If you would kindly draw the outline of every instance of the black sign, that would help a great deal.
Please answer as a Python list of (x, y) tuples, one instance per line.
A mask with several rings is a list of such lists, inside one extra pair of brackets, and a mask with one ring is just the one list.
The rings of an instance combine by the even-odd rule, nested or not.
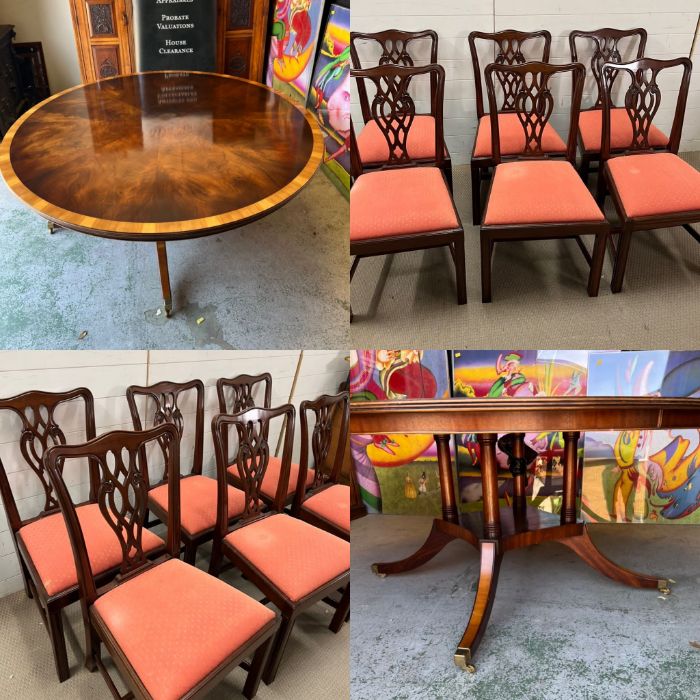
[(134, 0), (137, 31), (137, 66), (140, 71), (161, 70), (183, 70), (214, 71), (216, 64), (216, 0)]

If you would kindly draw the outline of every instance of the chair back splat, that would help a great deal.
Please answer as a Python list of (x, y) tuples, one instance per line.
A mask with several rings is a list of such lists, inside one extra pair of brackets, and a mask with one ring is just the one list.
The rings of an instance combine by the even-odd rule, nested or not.
[[(648, 58), (641, 58), (628, 63), (605, 63), (602, 67), (603, 79), (606, 87), (603, 92), (603, 122), (601, 160), (605, 161), (610, 157), (611, 125), (610, 111), (613, 107), (612, 94), (612, 84), (620, 74), (629, 81), (624, 97), (624, 106), (632, 125), (632, 140), (625, 152), (648, 152), (662, 150), (677, 154), (679, 147), (691, 77), (692, 64), (689, 58), (681, 57), (676, 59), (664, 60)], [(657, 146), (652, 147), (649, 139), (650, 129), (661, 104), (662, 95), (657, 79), (662, 71), (679, 67), (683, 68), (671, 132), (667, 146), (661, 149)]]
[[(175, 425), (180, 441), (185, 431), (185, 419), (181, 407), (184, 397), (192, 392), (195, 392), (195, 425), (193, 459), (190, 474), (201, 475), (203, 463), (204, 403), (204, 386), (201, 380), (197, 379), (181, 383), (164, 381), (148, 386), (128, 386), (126, 394), (135, 430), (140, 431), (150, 422), (154, 426), (170, 423)], [(168, 467), (165, 463), (161, 479), (151, 486), (147, 469), (144, 474), (148, 488), (167, 482), (168, 477)], [(148, 403), (142, 411), (139, 410), (139, 398), (145, 398)], [(144, 464), (148, 464), (144, 445), (142, 449), (142, 459)]]
[(146, 431), (116, 431), (105, 434), (79, 445), (63, 445), (50, 448), (45, 455), (44, 460), (65, 519), (75, 559), (82, 603), (89, 608), (98, 597), (97, 585), (92, 571), (84, 537), (75, 507), (62, 476), (63, 466), (67, 460), (89, 458), (93, 460), (98, 469), (97, 500), (100, 512), (111, 528), (121, 547), (122, 557), (118, 579), (133, 575), (152, 565), (152, 551), (147, 558), (142, 545), (142, 538), (148, 506), (148, 492), (147, 469), (141, 455), (145, 448), (161, 450), (167, 470), (170, 508), (168, 514), (166, 551), (172, 557), (178, 557), (180, 544), (179, 479), (179, 433), (173, 423), (166, 423)]
[(585, 74), (584, 65), (577, 63), (573, 64), (557, 65), (539, 62), (530, 62), (517, 65), (507, 65), (491, 64), (486, 68), (485, 74), (489, 103), (492, 143), (492, 158), (495, 165), (501, 162), (498, 110), (495, 81), (513, 86), (511, 111), (516, 114), (523, 129), (524, 137), (524, 149), (516, 158), (547, 158), (547, 151), (543, 149), (542, 138), (546, 127), (551, 118), (555, 102), (551, 89), (551, 81), (554, 76), (571, 72), (573, 82), (571, 104), (569, 129), (566, 146), (566, 159), (575, 167), (577, 128)]

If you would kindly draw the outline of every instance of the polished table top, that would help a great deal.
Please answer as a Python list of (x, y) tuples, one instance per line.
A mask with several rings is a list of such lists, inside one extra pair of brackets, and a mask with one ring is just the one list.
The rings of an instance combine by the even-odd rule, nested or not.
[(294, 196), (308, 181), (322, 162), (323, 138), (312, 116), (266, 86), (237, 78), (205, 73), (155, 72), (118, 77), (74, 88), (53, 96), (21, 117), (8, 133), (0, 148), (0, 169), (10, 189), (27, 204), (47, 218), (66, 227), (109, 237), (142, 240), (172, 240), (194, 237), (243, 225), (272, 211)]

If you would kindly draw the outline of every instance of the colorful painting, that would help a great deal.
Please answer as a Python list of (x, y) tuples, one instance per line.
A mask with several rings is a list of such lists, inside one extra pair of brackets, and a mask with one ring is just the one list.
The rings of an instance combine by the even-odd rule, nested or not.
[(350, 163), (349, 150), (350, 128), (349, 39), (350, 27), (350, 9), (333, 3), (329, 9), (328, 19), (322, 44), (320, 44), (310, 91), (308, 105), (315, 115), (324, 134), (325, 149), (323, 163), (339, 183), (349, 191), (350, 183)]
[[(597, 522), (678, 523), (700, 523), (700, 435), (698, 430), (636, 431), (586, 433), (585, 440), (582, 499), (582, 513), (587, 520)], [(597, 396), (700, 396), (700, 352), (639, 351), (612, 353), (591, 353), (589, 363), (589, 394)]]
[(266, 81), (268, 85), (289, 96), (305, 106), (307, 100), (325, 0), (277, 0), (273, 15)]
[[(351, 435), (351, 450), (358, 484), (363, 499), (370, 510), (388, 513), (440, 514), (441, 510), (440, 491), (434, 440), (432, 435), (391, 434), (387, 435)], [(390, 350), (364, 350), (351, 352), (350, 387), (351, 401), (366, 401), (409, 398), (446, 398), (451, 396), (446, 351)]]

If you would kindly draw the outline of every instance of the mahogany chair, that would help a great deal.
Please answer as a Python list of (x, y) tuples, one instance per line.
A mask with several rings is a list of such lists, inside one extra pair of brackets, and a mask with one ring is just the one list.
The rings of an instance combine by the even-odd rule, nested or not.
[[(585, 71), (581, 64), (556, 65), (535, 62), (512, 66), (489, 65), (485, 72), (490, 107), (494, 170), (481, 227), (481, 260), (482, 302), (491, 302), (491, 261), (495, 242), (505, 241), (574, 238), (590, 267), (588, 294), (594, 297), (598, 294), (606, 243), (610, 227), (599, 207), (575, 168), (576, 146), (576, 131)], [(550, 84), (552, 76), (572, 74), (572, 92), (568, 141), (564, 159), (551, 157), (543, 145), (545, 131), (553, 111), (554, 101)], [(513, 109), (523, 134), (524, 149), (503, 162), (500, 146), (500, 129), (494, 84), (494, 76), (502, 84), (514, 84)], [(581, 240), (581, 235), (595, 235), (595, 242), (592, 257)]]
[(351, 162), (354, 179), (350, 200), (350, 254), (354, 257), (350, 272), (351, 281), (361, 258), (447, 246), (455, 263), (458, 305), (467, 301), (463, 229), (447, 182), (441, 169), (442, 153), (438, 146), (443, 142), (442, 121), (437, 121), (434, 137), (438, 156), (434, 165), (422, 165), (413, 159), (407, 147), (409, 132), (416, 116), (416, 105), (409, 93), (410, 82), (417, 76), (428, 75), (435, 79), (440, 103), (444, 92), (444, 68), (433, 64), (423, 67), (403, 67), (386, 65), (350, 72), (359, 82), (370, 80), (377, 90), (370, 109), (390, 151), (390, 157), (379, 170), (365, 172), (356, 150), (354, 132), (351, 127)]
[[(217, 479), (202, 475), (204, 427), (204, 386), (200, 379), (182, 383), (164, 381), (148, 386), (129, 386), (126, 393), (135, 431), (140, 431), (150, 423), (155, 426), (165, 423), (171, 423), (175, 425), (181, 438), (185, 429), (185, 418), (179, 406), (186, 396), (194, 393), (196, 399), (194, 415), (195, 424), (193, 457), (190, 473), (180, 476), (180, 529), (184, 551), (184, 560), (191, 565), (195, 563), (198, 546), (212, 539), (217, 515)], [(148, 501), (149, 507), (162, 523), (167, 521), (169, 507), (169, 493), (167, 465), (163, 465), (161, 480), (154, 484), (147, 483), (149, 490)], [(244, 509), (244, 492), (231, 486), (229, 492), (229, 519), (233, 520), (240, 516)], [(144, 464), (148, 464), (147, 456), (143, 454)], [(140, 399), (144, 410), (138, 410)], [(147, 472), (145, 478), (150, 478)]]
[[(603, 113), (603, 136), (601, 158), (603, 173), (598, 182), (598, 197), (601, 204), (606, 195), (610, 194), (619, 218), (619, 241), (615, 256), (611, 289), (616, 293), (621, 291), (630, 247), (632, 234), (637, 231), (677, 226), (682, 226), (700, 243), (700, 235), (690, 224), (700, 222), (700, 173), (677, 155), (679, 147), (691, 75), (692, 63), (687, 57), (668, 60), (644, 58), (627, 63), (605, 63), (602, 68), (605, 82), (608, 86), (604, 92)], [(654, 145), (652, 135), (653, 121), (658, 112), (662, 97), (657, 78), (662, 71), (682, 67), (682, 74), (670, 136), (666, 147), (662, 149)], [(612, 153), (612, 100), (609, 86), (618, 74), (623, 74), (629, 81), (624, 100), (625, 108), (633, 128), (633, 137), (627, 149), (621, 154)]]
[[(415, 50), (411, 52), (411, 43), (414, 48), (427, 40), (430, 45), (429, 64), (438, 64), (438, 35), (433, 29), (414, 32), (391, 29), (374, 33), (351, 32), (350, 49), (352, 68), (358, 70), (363, 68), (358, 46), (364, 42), (381, 52), (374, 65), (414, 66), (419, 60)], [(407, 141), (407, 145), (415, 161), (424, 164), (437, 164), (435, 154), (439, 151), (434, 136), (438, 118), (442, 126), (443, 95), (439, 95), (435, 78), (430, 76), (430, 113), (416, 114)], [(356, 141), (356, 149), (364, 170), (368, 171), (381, 167), (391, 157), (381, 129), (373, 116), (365, 82), (358, 81), (358, 94), (364, 126)], [(448, 187), (452, 191), (452, 170), (450, 154), (443, 140), (443, 154), (439, 166), (443, 171)]]
[[(592, 48), (590, 60), (590, 70), (595, 82), (596, 97), (592, 106), (581, 111), (578, 126), (578, 138), (581, 151), (580, 174), (587, 182), (592, 163), (600, 160), (602, 132), (603, 97), (605, 90), (603, 83), (602, 67), (604, 63), (622, 63), (622, 56), (620, 42), (627, 41), (630, 52), (636, 44), (636, 58), (640, 60), (644, 55), (648, 33), (642, 28), (623, 30), (606, 28), (593, 31), (572, 31), (569, 40), (572, 62), (578, 62), (578, 48), (586, 41)], [(629, 115), (624, 107), (616, 107), (612, 105), (611, 110), (611, 152), (617, 153), (626, 151), (632, 141), (633, 131)], [(654, 147), (665, 147), (669, 138), (652, 124), (649, 134), (650, 144)], [(617, 76), (612, 74), (610, 88), (612, 89)]]
[[(343, 392), (335, 396), (323, 395), (313, 401), (303, 401), (300, 406), (301, 440), (300, 469), (292, 514), (309, 523), (350, 541), (350, 486), (339, 483), (348, 437), (349, 409), (349, 393)], [(309, 443), (313, 457), (314, 477), (310, 490), (306, 491), (306, 476), (309, 460)], [(324, 465), (331, 465), (329, 472), (324, 469)], [(309, 430), (311, 417), (313, 428)]]
[[(490, 169), (496, 165), (493, 152), (490, 119), (484, 108), (483, 85), (478, 50), (483, 41), (493, 44), (495, 65), (518, 65), (531, 61), (548, 62), (551, 44), (551, 33), (545, 30), (526, 32), (514, 30), (503, 30), (493, 33), (474, 31), (469, 34), (468, 40), (474, 74), (478, 123), (470, 162), (471, 174), (473, 226), (480, 225), (482, 217), (482, 182)], [(495, 107), (489, 106), (489, 110), (497, 109), (501, 139), (500, 152), (502, 156), (519, 154), (526, 145), (517, 113), (515, 102), (519, 86), (516, 74), (498, 74), (500, 98)], [(543, 152), (563, 155), (566, 150), (566, 145), (554, 128), (548, 123), (542, 136)]]
[[(283, 512), (285, 503), (286, 483), (289, 478), (293, 441), (295, 409), (289, 404), (276, 408), (252, 408), (234, 415), (218, 415), (212, 419), (212, 432), (215, 444), (219, 482), (219, 516), (209, 572), (217, 576), (224, 555), (281, 611), (282, 623), (262, 679), (267, 685), (273, 682), (297, 617), (315, 604), (343, 588), (343, 593), (329, 627), (334, 633), (339, 631), (349, 612), (349, 587), (350, 543)], [(259, 490), (269, 461), (270, 448), (267, 440), (270, 420), (284, 419), (284, 439), (281, 480), (273, 509), (264, 513)], [(226, 522), (228, 457), (224, 450), (224, 434), (233, 430), (238, 443), (236, 465), (246, 493), (246, 511), (244, 517), (231, 529)]]
[[(246, 658), (253, 655), (243, 693), (248, 699), (255, 696), (278, 625), (278, 617), (274, 612), (238, 590), (179, 560), (180, 528), (179, 430), (169, 421), (147, 431), (114, 431), (79, 445), (52, 447), (44, 457), (67, 527), (77, 569), (86, 638), (86, 667), (91, 671), (99, 669), (113, 697), (122, 699), (100, 655), (103, 643), (130, 692), (123, 698), (194, 698), (203, 696)], [(86, 544), (92, 534), (71, 500), (62, 472), (65, 463), (90, 458), (97, 469), (96, 518), (102, 521), (120, 555), (119, 574), (113, 584), (99, 587)], [(147, 449), (159, 451), (166, 465), (169, 508), (166, 520), (167, 536), (162, 555), (154, 561), (148, 559), (145, 543), (150, 531), (145, 527), (149, 503), (148, 468), (142, 457)]]
[[(95, 437), (94, 401), (91, 392), (84, 387), (62, 392), (31, 391), (0, 401), (0, 411), (11, 411), (20, 421), (17, 448), (28, 469), (38, 479), (43, 504), (38, 516), (21, 516), (4, 467), (0, 461), (0, 488), (27, 596), (36, 602), (50, 637), (56, 670), (60, 683), (70, 677), (61, 610), (79, 599), (78, 578), (64, 521), (59, 511), (59, 502), (43, 461), (44, 454), (51, 446), (65, 444), (68, 423), (73, 424), (66, 414), (72, 404), (83, 409), (81, 436), (88, 440)], [(108, 582), (117, 572), (122, 553), (116, 542), (112, 542), (109, 529), (101, 519), (97, 503), (96, 465), (90, 462), (88, 470), (89, 490), (88, 499), (76, 505), (76, 511), (87, 532), (86, 547), (96, 576), (100, 582)], [(143, 540), (144, 550), (149, 552), (163, 546), (162, 540), (150, 532)]]
[[(263, 391), (263, 401), (261, 407), (270, 409), (271, 403), (272, 376), (268, 373), (257, 375), (240, 375), (230, 379), (222, 378), (217, 381), (217, 391), (220, 413), (233, 414), (261, 405), (255, 397)], [(280, 459), (270, 454), (265, 478), (261, 486), (261, 498), (266, 505), (272, 506), (275, 502), (282, 464)], [(287, 493), (285, 500), (285, 505), (291, 505), (293, 501), (299, 472), (299, 465), (292, 462)], [(229, 465), (228, 474), (229, 483), (239, 489), (243, 489), (243, 484), (240, 479), (236, 465), (234, 463)], [(314, 475), (311, 471), (306, 477), (308, 487), (313, 481)], [(225, 454), (229, 454), (228, 445), (224, 443)], [(226, 432), (224, 439), (228, 437)]]

